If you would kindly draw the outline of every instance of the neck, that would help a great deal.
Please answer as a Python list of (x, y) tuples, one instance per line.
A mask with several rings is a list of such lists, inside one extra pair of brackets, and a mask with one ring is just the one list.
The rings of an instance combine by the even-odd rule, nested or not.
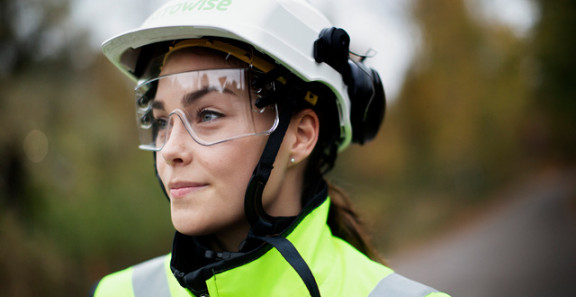
[(223, 251), (234, 252), (238, 252), (242, 244), (247, 237), (250, 227), (248, 222), (244, 220), (240, 223), (236, 224), (233, 228), (227, 228), (226, 230), (213, 234), (208, 237), (210, 246), (213, 250), (218, 252)]

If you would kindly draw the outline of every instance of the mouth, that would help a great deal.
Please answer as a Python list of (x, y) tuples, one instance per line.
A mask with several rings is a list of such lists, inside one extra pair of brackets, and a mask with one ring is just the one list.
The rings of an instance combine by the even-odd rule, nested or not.
[(182, 198), (186, 196), (191, 193), (193, 193), (199, 191), (203, 189), (207, 186), (207, 184), (201, 183), (188, 182), (186, 183), (170, 183), (168, 186), (170, 197), (174, 199)]

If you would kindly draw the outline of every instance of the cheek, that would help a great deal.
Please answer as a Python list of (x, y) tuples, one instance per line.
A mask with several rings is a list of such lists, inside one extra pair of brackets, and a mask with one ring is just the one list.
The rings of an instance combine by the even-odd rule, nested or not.
[(233, 198), (243, 200), (244, 194), (255, 167), (261, 155), (266, 142), (267, 138), (263, 137), (249, 137), (206, 147), (197, 147), (190, 154), (190, 162), (181, 167), (173, 167), (167, 164), (164, 160), (161, 152), (156, 153), (156, 169), (161, 180), (165, 182), (176, 175), (182, 175), (182, 177), (193, 176), (200, 177), (215, 186), (218, 192), (217, 196), (224, 196), (228, 199)]
[(213, 173), (226, 178), (227, 182), (232, 183), (229, 185), (235, 184), (244, 191), (255, 167), (260, 157), (262, 149), (252, 143), (244, 141), (232, 141), (229, 146), (223, 147), (212, 159), (212, 168), (216, 171)]

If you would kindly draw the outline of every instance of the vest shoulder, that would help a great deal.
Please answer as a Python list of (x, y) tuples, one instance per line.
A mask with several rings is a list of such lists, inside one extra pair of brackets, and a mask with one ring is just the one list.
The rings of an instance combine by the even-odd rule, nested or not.
[(321, 286), (322, 294), (328, 296), (367, 296), (374, 288), (380, 280), (394, 272), (390, 268), (369, 258), (347, 242), (337, 237), (332, 237), (329, 244), (323, 249), (324, 253), (317, 255), (316, 268), (321, 268), (316, 271), (318, 276), (317, 280)]
[(342, 239), (334, 236), (332, 239), (333, 245), (335, 248), (335, 252), (331, 257), (341, 257), (346, 271), (359, 276), (365, 277), (368, 273), (378, 280), (394, 272), (393, 270), (381, 263), (370, 258), (358, 250), (349, 243)]
[[(355, 293), (371, 297), (395, 296), (400, 297), (450, 297), (448, 295), (428, 286), (408, 278), (396, 273), (390, 268), (369, 258), (365, 255), (340, 238), (334, 237), (333, 241), (338, 250), (338, 252), (342, 257), (345, 269), (342, 272), (347, 280), (354, 280), (353, 288)], [(345, 291), (349, 288), (344, 286), (340, 288)]]
[(164, 255), (140, 263), (122, 270), (107, 275), (98, 282), (93, 292), (93, 297), (106, 297), (125, 296), (127, 297), (135, 295), (133, 286), (134, 276), (134, 270), (140, 270), (149, 267), (150, 270), (154, 270), (159, 272), (163, 272), (164, 263), (170, 255)]
[(368, 296), (369, 297), (382, 297), (386, 296), (409, 297), (450, 297), (450, 296), (426, 285), (408, 278), (396, 273), (392, 273), (380, 280), (376, 286)]
[(93, 291), (93, 297), (100, 297), (123, 296), (133, 296), (133, 292), (131, 284), (131, 274), (134, 267), (130, 267), (123, 270), (118, 271), (105, 276), (98, 282)]

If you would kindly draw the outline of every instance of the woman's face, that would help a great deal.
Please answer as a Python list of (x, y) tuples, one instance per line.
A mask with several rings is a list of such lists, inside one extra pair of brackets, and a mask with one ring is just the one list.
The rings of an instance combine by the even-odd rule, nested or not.
[[(244, 195), (251, 175), (261, 155), (268, 136), (249, 136), (208, 146), (201, 145), (193, 140), (178, 117), (172, 115), (172, 128), (161, 151), (157, 152), (157, 171), (170, 198), (172, 222), (179, 232), (189, 235), (216, 235), (219, 241), (225, 245), (240, 243), (246, 236), (249, 226), (244, 215)], [(274, 215), (294, 215), (300, 210), (299, 196), (292, 192), (297, 189), (286, 184), (295, 178), (288, 178), (290, 153), (284, 144), (280, 151), (271, 177), (264, 193), (264, 204), (266, 209)], [(204, 51), (186, 51), (171, 54), (163, 67), (161, 75), (172, 74), (196, 70), (230, 68), (235, 67), (224, 60), (220, 55)], [(182, 91), (172, 87), (167, 83), (159, 82), (153, 106), (162, 107), (153, 109), (154, 117), (165, 117), (173, 110), (181, 107)], [(249, 100), (249, 92), (244, 92), (245, 100)], [(255, 125), (259, 124), (259, 119), (255, 119)]]

